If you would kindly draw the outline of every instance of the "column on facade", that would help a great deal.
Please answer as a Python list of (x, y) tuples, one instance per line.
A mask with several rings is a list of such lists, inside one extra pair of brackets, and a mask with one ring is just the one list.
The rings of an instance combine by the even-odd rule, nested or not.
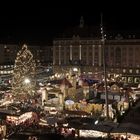
[(127, 66), (129, 66), (129, 47), (127, 45), (127, 57), (126, 58)]
[(87, 46), (86, 49), (86, 65), (89, 65), (89, 46)]
[(72, 62), (72, 45), (70, 45), (70, 59)]
[(113, 59), (114, 59), (113, 66), (116, 66), (116, 47), (114, 46), (113, 50), (114, 54)]
[(99, 64), (97, 65), (101, 66), (102, 64), (102, 49), (100, 44), (98, 49), (99, 51)]
[(136, 47), (134, 47), (133, 50), (133, 67), (137, 66), (136, 65), (135, 61), (136, 53), (135, 55), (136, 50), (135, 52)]
[(92, 64), (94, 67), (95, 63), (95, 45), (92, 45)]
[(123, 51), (122, 47), (120, 47), (121, 51), (121, 65), (120, 63), (121, 69), (123, 67), (124, 63), (123, 55)]
[(57, 64), (56, 63), (56, 46), (53, 46), (53, 65)]
[(79, 60), (81, 60), (81, 50), (82, 46), (80, 44), (79, 46)]
[(61, 65), (61, 45), (59, 45), (59, 65)]
[(66, 46), (64, 46), (64, 63), (66, 66), (67, 62), (67, 56), (66, 58), (67, 53)]
[(111, 65), (111, 60), (112, 62), (111, 57), (111, 53), (110, 49), (111, 51), (110, 46), (108, 46), (108, 62), (109, 60), (108, 65)]

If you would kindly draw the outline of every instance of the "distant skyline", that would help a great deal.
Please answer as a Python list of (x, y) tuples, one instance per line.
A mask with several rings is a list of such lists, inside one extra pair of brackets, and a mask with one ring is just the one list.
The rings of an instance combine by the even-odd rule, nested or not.
[(75, 8), (71, 7), (67, 7), (63, 8), (59, 7), (55, 8), (54, 6), (53, 8), (34, 6), (36, 7), (25, 7), (25, 9), (19, 7), (12, 10), (12, 8), (5, 9), (1, 9), (0, 12), (1, 21), (0, 24), (0, 38), (1, 42), (4, 41), (13, 41), (18, 42), (23, 41), (40, 42), (38, 41), (46, 42), (54, 37), (56, 37), (58, 33), (63, 33), (63, 30), (70, 27), (78, 26), (79, 24), (80, 17), (83, 16), (86, 25), (95, 26), (95, 25), (100, 26), (100, 14), (103, 13), (103, 21), (104, 25), (113, 29), (128, 30), (139, 30), (140, 28), (140, 17), (139, 12), (133, 9), (127, 9), (120, 7), (115, 7), (115, 8), (111, 6), (106, 7), (106, 9), (101, 7), (98, 3), (96, 8), (96, 5), (92, 7), (84, 7), (86, 8), (80, 7)]

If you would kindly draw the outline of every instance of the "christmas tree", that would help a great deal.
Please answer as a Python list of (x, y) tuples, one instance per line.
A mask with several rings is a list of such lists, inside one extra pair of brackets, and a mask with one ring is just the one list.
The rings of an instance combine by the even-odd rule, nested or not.
[(17, 58), (16, 56), (15, 63), (13, 72), (12, 87), (12, 92), (13, 96), (19, 97), (20, 95), (20, 97), (25, 96), (27, 97), (29, 95), (33, 95), (35, 86), (35, 75), (36, 65), (34, 59), (33, 61), (33, 56), (31, 52), (28, 49), (26, 45), (23, 45), (21, 50), (17, 53)]

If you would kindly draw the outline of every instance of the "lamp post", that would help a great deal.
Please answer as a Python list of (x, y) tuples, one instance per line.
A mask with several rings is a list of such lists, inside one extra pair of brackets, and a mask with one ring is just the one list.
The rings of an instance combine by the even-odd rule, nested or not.
[(107, 121), (109, 118), (109, 114), (108, 99), (107, 84), (107, 76), (106, 67), (106, 63), (105, 48), (105, 37), (103, 29), (102, 17), (102, 13), (101, 15), (101, 40), (103, 52), (103, 64), (104, 78), (105, 93), (105, 97), (106, 111), (106, 117)]

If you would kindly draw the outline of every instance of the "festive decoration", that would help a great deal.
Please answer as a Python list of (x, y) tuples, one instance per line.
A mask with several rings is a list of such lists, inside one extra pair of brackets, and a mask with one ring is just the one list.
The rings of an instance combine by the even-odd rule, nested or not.
[(36, 65), (34, 59), (33, 61), (33, 56), (31, 52), (28, 49), (26, 45), (23, 45), (21, 50), (17, 53), (17, 58), (16, 56), (15, 62), (13, 74), (12, 85), (12, 93), (14, 97), (14, 94), (17, 98), (18, 96), (16, 95), (32, 95), (34, 93), (35, 83), (36, 83), (35, 80), (35, 73)]

